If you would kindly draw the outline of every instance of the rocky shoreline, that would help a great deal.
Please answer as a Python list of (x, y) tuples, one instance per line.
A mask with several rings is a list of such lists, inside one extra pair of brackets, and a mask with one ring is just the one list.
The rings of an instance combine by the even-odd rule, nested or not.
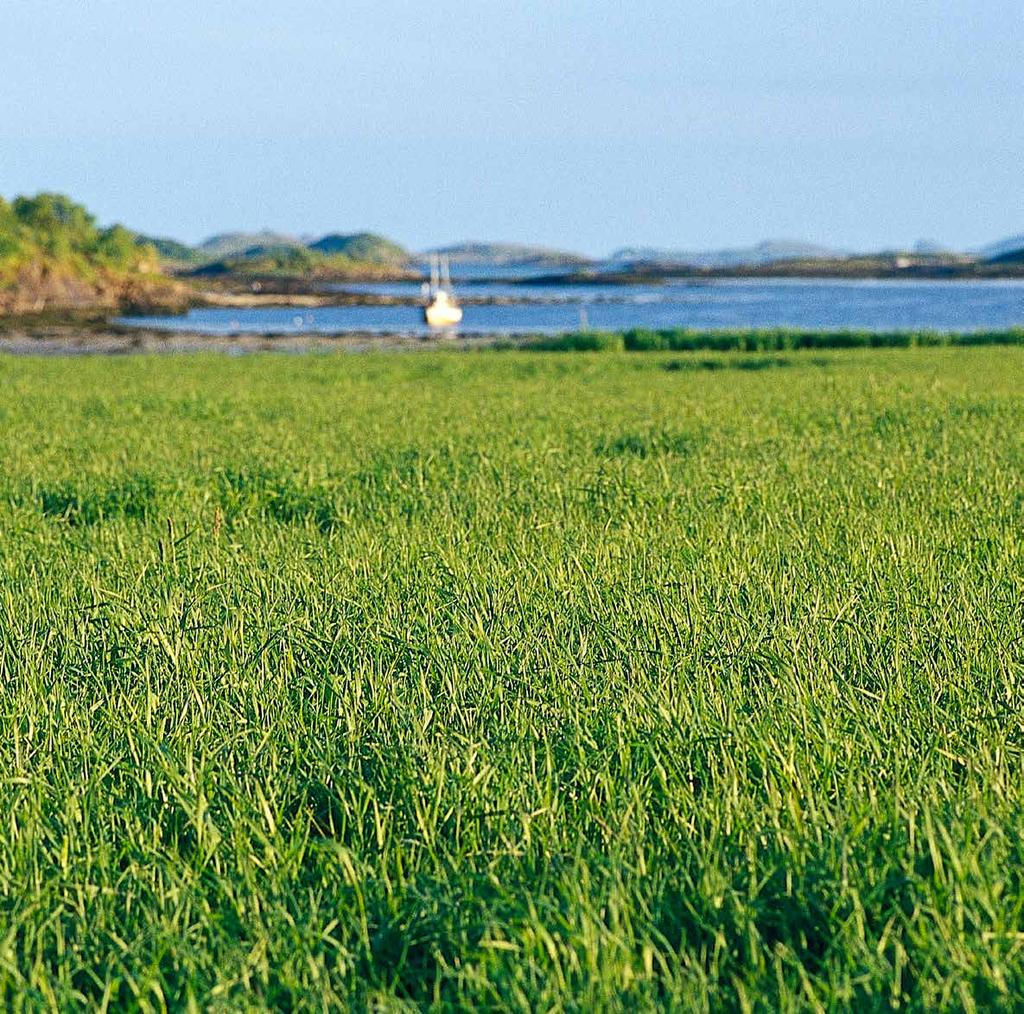
[(108, 327), (82, 327), (54, 325), (29, 328), (10, 328), (0, 332), (0, 355), (51, 356), (178, 354), (213, 352), (229, 355), (240, 355), (264, 352), (286, 353), (396, 351), (417, 351), (441, 348), (462, 349), (486, 347), (498, 340), (498, 336), (446, 336), (425, 338), (401, 334), (353, 333), (338, 335), (303, 333), (272, 335), (242, 332), (229, 335), (212, 335), (151, 329)]

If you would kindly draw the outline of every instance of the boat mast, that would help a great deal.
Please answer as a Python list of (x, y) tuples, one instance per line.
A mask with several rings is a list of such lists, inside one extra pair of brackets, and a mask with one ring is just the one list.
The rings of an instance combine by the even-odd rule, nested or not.
[(440, 256), (436, 254), (431, 254), (430, 262), (431, 276), (431, 280), (430, 284), (431, 290), (431, 297), (435, 296), (439, 289), (440, 281)]
[(446, 292), (450, 292), (451, 288), (450, 268), (450, 264), (448, 255), (444, 255), (442, 262), (442, 275), (441, 282), (442, 286)]

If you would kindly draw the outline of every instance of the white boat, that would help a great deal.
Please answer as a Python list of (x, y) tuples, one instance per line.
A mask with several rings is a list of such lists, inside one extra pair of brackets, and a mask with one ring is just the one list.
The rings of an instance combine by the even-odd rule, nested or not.
[(448, 258), (435, 255), (431, 255), (431, 279), (424, 311), (426, 323), (433, 328), (446, 328), (456, 326), (462, 321), (463, 313), (456, 300), (452, 290)]

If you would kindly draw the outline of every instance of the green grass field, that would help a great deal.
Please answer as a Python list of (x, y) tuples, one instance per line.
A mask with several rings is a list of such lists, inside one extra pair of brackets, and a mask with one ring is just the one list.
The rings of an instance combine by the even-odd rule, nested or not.
[(383, 1009), (1012, 1009), (1024, 1002), (1024, 348), (723, 355), (498, 353), (289, 357), (0, 360), (0, 1001), (6, 1008)]

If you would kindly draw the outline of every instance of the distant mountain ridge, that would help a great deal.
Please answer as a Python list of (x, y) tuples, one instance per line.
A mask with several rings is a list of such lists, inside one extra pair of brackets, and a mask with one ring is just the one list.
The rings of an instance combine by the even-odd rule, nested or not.
[(790, 240), (767, 240), (750, 247), (700, 251), (671, 250), (645, 247), (620, 249), (611, 255), (610, 262), (618, 264), (654, 263), (684, 265), (689, 267), (708, 268), (723, 268), (761, 265), (787, 260), (802, 260), (833, 259), (847, 256), (846, 252), (806, 242)]
[(410, 259), (408, 252), (394, 241), (373, 233), (363, 232), (347, 234), (331, 233), (318, 238), (308, 239), (268, 230), (254, 232), (238, 231), (217, 234), (192, 247), (171, 239), (137, 236), (137, 243), (152, 245), (166, 261), (186, 265), (195, 265), (207, 268), (238, 268), (246, 262), (265, 262), (272, 260), (297, 266), (307, 262), (311, 264), (318, 258), (339, 258), (377, 266), (406, 267)]
[(135, 243), (140, 247), (151, 247), (156, 250), (161, 259), (168, 262), (178, 262), (184, 264), (193, 263), (203, 260), (202, 256), (197, 249), (170, 238), (151, 236), (139, 233), (134, 233)]
[(1024, 258), (1024, 234), (1017, 234), (989, 244), (978, 251), (979, 255), (986, 261), (1000, 261)]
[(814, 262), (840, 262), (875, 257), (928, 257), (999, 266), (1024, 264), (1024, 234), (1013, 235), (963, 254), (937, 241), (924, 238), (909, 246), (859, 254), (821, 244), (791, 239), (770, 239), (745, 247), (696, 250), (640, 246), (620, 248), (608, 257), (593, 257), (569, 250), (528, 243), (468, 241), (445, 245), (414, 255), (389, 238), (372, 232), (330, 233), (320, 236), (300, 236), (267, 229), (258, 231), (229, 231), (212, 236), (193, 247), (171, 239), (137, 234), (136, 243), (154, 248), (170, 268), (253, 274), (266, 269), (301, 274), (328, 270), (324, 259), (333, 261), (336, 271), (350, 271), (364, 264), (370, 272), (424, 270), (427, 256), (438, 252), (448, 257), (452, 265), (489, 274), (493, 269), (503, 276), (521, 269), (523, 274), (581, 270), (603, 272), (686, 269), (719, 271), (767, 269), (790, 262), (814, 273)]
[(374, 233), (361, 232), (350, 234), (328, 234), (313, 242), (307, 243), (308, 249), (330, 256), (343, 256), (353, 260), (399, 266), (403, 266), (409, 261), (409, 254), (403, 247), (393, 241)]
[(298, 248), (306, 245), (297, 237), (267, 230), (256, 232), (227, 232), (212, 236), (201, 242), (196, 249), (212, 260), (243, 255), (250, 249), (260, 249)]
[(940, 256), (955, 253), (948, 246), (938, 241), (930, 239), (920, 239), (913, 246), (912, 251), (915, 255), (926, 256)]
[(500, 267), (531, 266), (573, 266), (593, 263), (592, 259), (579, 253), (534, 245), (514, 243), (470, 241), (454, 244), (425, 251), (423, 255), (440, 254), (448, 257), (452, 264)]

